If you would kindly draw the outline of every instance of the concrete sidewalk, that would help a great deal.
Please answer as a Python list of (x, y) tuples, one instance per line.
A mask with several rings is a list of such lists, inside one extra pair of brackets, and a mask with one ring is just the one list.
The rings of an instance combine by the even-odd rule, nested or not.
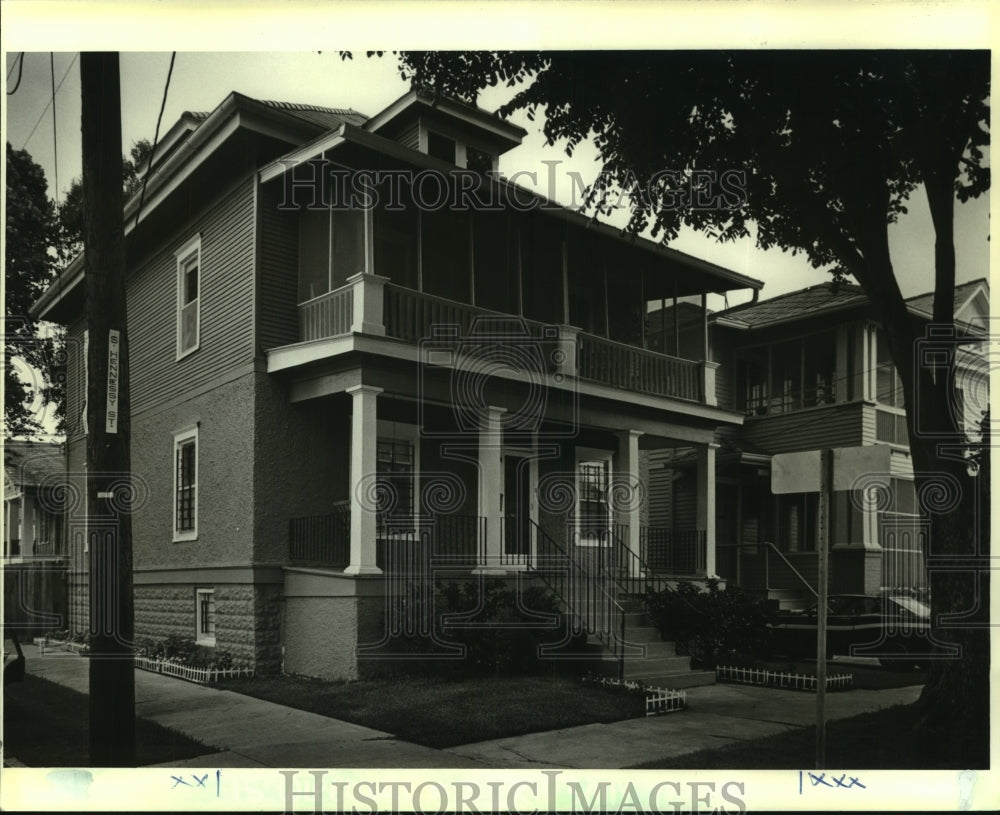
[[(815, 712), (814, 694), (724, 683), (687, 690), (688, 709), (682, 712), (605, 724), (594, 724), (494, 740), (440, 750), (409, 743), (384, 732), (214, 688), (137, 669), (136, 674), (136, 715), (152, 720), (215, 748), (218, 752), (163, 766), (260, 767), (548, 768), (610, 769), (624, 768), (739, 741), (758, 738), (813, 724)], [(918, 699), (920, 686), (882, 690), (857, 690), (827, 694), (828, 720), (841, 719)], [(59, 652), (40, 653), (36, 646), (24, 646), (28, 672), (84, 693), (88, 692), (88, 661), (84, 658)]]

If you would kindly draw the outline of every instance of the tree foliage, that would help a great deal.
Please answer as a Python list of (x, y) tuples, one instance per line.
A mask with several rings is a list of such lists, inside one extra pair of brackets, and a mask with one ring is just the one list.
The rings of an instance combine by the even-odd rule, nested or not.
[[(83, 196), (82, 179), (74, 178), (58, 210), (58, 217), (61, 233), (60, 240), (62, 258), (67, 261), (79, 253), (83, 247)], [(124, 197), (126, 201), (141, 188), (142, 178), (140, 171), (152, 151), (152, 145), (148, 140), (142, 139), (133, 143), (128, 157), (122, 157), (122, 180)]]
[(38, 412), (29, 407), (31, 401), (60, 404), (63, 381), (57, 365), (61, 347), (58, 334), (40, 335), (38, 323), (29, 316), (29, 308), (53, 279), (55, 272), (54, 248), (57, 240), (56, 210), (47, 195), (47, 183), (43, 170), (25, 150), (14, 150), (8, 142), (6, 148), (6, 237), (5, 252), (6, 272), (5, 287), (6, 309), (4, 325), (5, 437), (34, 436), (43, 430)]
[[(989, 491), (969, 473), (965, 454), (946, 455), (940, 445), (962, 433), (949, 406), (953, 370), (932, 371), (913, 361), (918, 335), (899, 288), (889, 250), (888, 229), (906, 210), (909, 198), (920, 186), (926, 193), (935, 233), (933, 318), (938, 330), (954, 331), (954, 205), (988, 190), (989, 53), (985, 51), (902, 51), (398, 52), (400, 71), (412, 84), (473, 103), (483, 88), (506, 86), (511, 92), (499, 115), (544, 113), (543, 132), (550, 144), (562, 143), (569, 154), (586, 140), (596, 146), (603, 169), (588, 191), (586, 206), (600, 214), (625, 191), (631, 203), (630, 231), (650, 230), (668, 241), (686, 224), (728, 242), (754, 235), (759, 246), (804, 253), (815, 268), (829, 267), (837, 277), (852, 275), (864, 289), (881, 321), (902, 384), (918, 495), (933, 495), (937, 478), (956, 485), (956, 507), (930, 513), (934, 554), (969, 559), (987, 573), (988, 540), (977, 534), (975, 495)], [(988, 594), (964, 574), (940, 569), (932, 574), (934, 615), (955, 614), (964, 624), (935, 632), (962, 648), (963, 659), (934, 661), (924, 695), (927, 725), (943, 730), (963, 749), (971, 728), (981, 735), (988, 697)], [(705, 194), (712, 175), (729, 170), (742, 174), (742, 193), (722, 200)]]

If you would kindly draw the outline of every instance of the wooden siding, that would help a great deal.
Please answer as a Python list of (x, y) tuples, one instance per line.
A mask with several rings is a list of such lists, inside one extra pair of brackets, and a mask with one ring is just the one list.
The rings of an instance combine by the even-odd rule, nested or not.
[(761, 417), (748, 417), (744, 425), (742, 436), (746, 441), (773, 454), (822, 448), (860, 446), (865, 440), (864, 415), (867, 411), (867, 406), (859, 402)]
[(259, 189), (260, 259), (260, 298), (258, 308), (258, 353), (276, 347), (299, 341), (297, 304), (298, 298), (298, 230), (297, 213), (278, 210), (279, 196), (278, 185), (264, 185)]
[[(132, 410), (134, 415), (206, 384), (253, 359), (254, 236), (253, 179), (248, 178), (210, 204), (191, 220), (189, 227), (166, 238), (158, 252), (140, 264), (128, 285), (128, 308), (130, 316)], [(198, 350), (180, 360), (176, 360), (177, 273), (175, 251), (195, 234), (201, 233), (200, 302), (200, 342)]]
[(646, 453), (648, 464), (647, 486), (648, 526), (671, 529), (672, 501), (673, 497), (672, 482), (673, 470), (665, 469), (663, 464), (669, 460), (672, 451), (657, 450)]
[(735, 411), (734, 396), (734, 363), (731, 353), (719, 366), (715, 372), (715, 379), (716, 403), (718, 407)]

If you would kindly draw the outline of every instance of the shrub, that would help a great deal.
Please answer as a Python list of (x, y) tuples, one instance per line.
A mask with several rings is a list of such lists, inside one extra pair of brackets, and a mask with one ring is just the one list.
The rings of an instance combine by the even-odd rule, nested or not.
[[(405, 621), (425, 621), (425, 631), (433, 631), (433, 638), (423, 632), (399, 633), (391, 639), (385, 651), (397, 654), (412, 654), (414, 658), (379, 667), (383, 670), (428, 671), (438, 674), (466, 673), (515, 675), (536, 672), (540, 667), (537, 650), (542, 643), (555, 641), (559, 633), (558, 627), (545, 627), (537, 615), (557, 612), (558, 605), (550, 593), (539, 587), (528, 587), (520, 590), (520, 605), (517, 592), (505, 581), (495, 578), (487, 580), (437, 581), (430, 597), (414, 582), (387, 610), (392, 631), (406, 632)], [(449, 645), (464, 645), (465, 659), (429, 659), (434, 655), (440, 656)]]
[(690, 655), (694, 666), (712, 669), (718, 663), (734, 657), (766, 652), (769, 635), (767, 624), (768, 617), (764, 601), (754, 598), (732, 584), (721, 590), (717, 579), (708, 579), (704, 587), (686, 581), (678, 583), (676, 588), (648, 594), (645, 599), (647, 610), (664, 640), (676, 642), (678, 653)]

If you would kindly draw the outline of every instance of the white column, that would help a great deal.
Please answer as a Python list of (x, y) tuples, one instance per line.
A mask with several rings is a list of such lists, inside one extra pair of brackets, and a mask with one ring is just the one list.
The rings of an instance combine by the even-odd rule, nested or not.
[(381, 388), (359, 385), (346, 390), (352, 397), (350, 494), (351, 505), (350, 528), (350, 562), (345, 570), (346, 574), (358, 575), (382, 573), (376, 563), (376, 511), (365, 498), (366, 494), (372, 495), (375, 490), (366, 490), (366, 486), (375, 476), (377, 469), (377, 395), (382, 392)]
[(576, 378), (578, 371), (578, 336), (581, 331), (579, 327), (566, 324), (558, 326), (558, 349), (560, 354), (556, 372), (558, 376)]
[(697, 457), (697, 513), (696, 528), (705, 533), (705, 568), (707, 576), (716, 576), (716, 555), (715, 546), (716, 508), (715, 493), (716, 489), (715, 476), (715, 454), (719, 444), (709, 443), (698, 448)]
[(717, 400), (716, 379), (716, 371), (720, 367), (720, 363), (706, 360), (701, 363), (703, 376), (704, 404), (714, 406), (718, 404)]
[(32, 556), (36, 553), (34, 551), (35, 537), (35, 526), (34, 521), (35, 509), (32, 495), (25, 489), (22, 494), (21, 531), (20, 537), (21, 541), (21, 552), (22, 556)]
[(367, 273), (359, 273), (347, 278), (346, 282), (353, 285), (353, 306), (351, 331), (355, 333), (363, 333), (384, 336), (386, 332), (383, 317), (384, 284), (389, 281), (388, 277)]
[(489, 405), (479, 432), (478, 493), (478, 515), (486, 520), (485, 558), (474, 572), (479, 573), (503, 573), (501, 558), (503, 547), (503, 527), (502, 518), (504, 511), (501, 499), (504, 489), (504, 477), (502, 457), (503, 442), (502, 417), (506, 409)]
[(641, 498), (644, 491), (640, 491), (639, 460), (638, 441), (643, 432), (632, 430), (619, 432), (618, 473), (628, 486), (628, 504), (620, 514), (621, 521), (628, 525), (626, 545), (636, 557), (630, 559), (630, 571), (632, 576), (639, 576), (639, 561), (641, 545)]

